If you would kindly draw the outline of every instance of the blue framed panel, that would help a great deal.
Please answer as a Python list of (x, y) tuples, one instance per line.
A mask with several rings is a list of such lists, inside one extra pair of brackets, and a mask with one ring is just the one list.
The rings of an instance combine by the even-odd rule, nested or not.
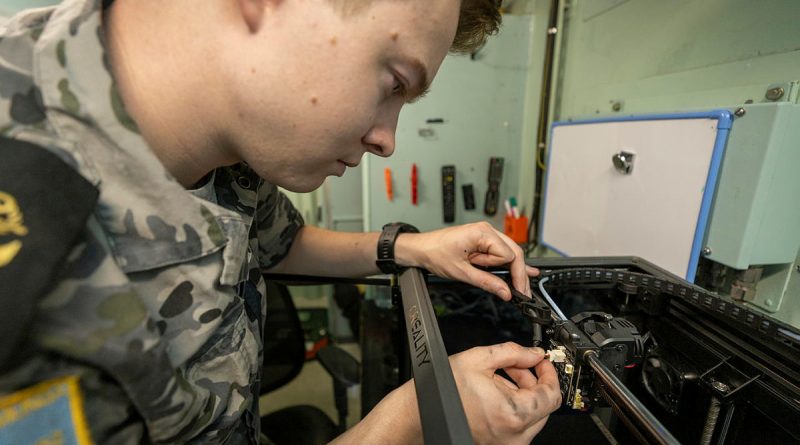
[(694, 282), (697, 267), (703, 247), (717, 182), (726, 144), (733, 120), (730, 111), (722, 109), (703, 112), (698, 112), (667, 114), (640, 115), (557, 122), (553, 123), (550, 130), (550, 145), (548, 149), (546, 172), (538, 231), (541, 244), (563, 256), (571, 256), (565, 250), (548, 242), (544, 237), (545, 231), (545, 219), (547, 214), (551, 173), (551, 160), (553, 152), (553, 141), (554, 131), (557, 127), (605, 123), (699, 119), (716, 121), (716, 133), (707, 175), (700, 204), (700, 209), (697, 217), (689, 261), (684, 276), (689, 282)]

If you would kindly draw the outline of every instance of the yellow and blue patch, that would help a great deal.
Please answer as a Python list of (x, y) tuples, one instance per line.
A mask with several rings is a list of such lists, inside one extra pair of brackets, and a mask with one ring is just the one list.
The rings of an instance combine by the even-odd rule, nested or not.
[(87, 445), (92, 444), (84, 413), (81, 393), (77, 377), (71, 376), (44, 382), (0, 398), (0, 445)]

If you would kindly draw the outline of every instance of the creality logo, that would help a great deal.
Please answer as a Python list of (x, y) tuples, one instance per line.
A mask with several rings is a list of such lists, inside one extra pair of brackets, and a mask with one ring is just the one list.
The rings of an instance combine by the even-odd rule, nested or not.
[(425, 336), (425, 334), (422, 329), (422, 323), (419, 319), (419, 312), (417, 306), (413, 305), (408, 312), (411, 323), (412, 338), (414, 346), (417, 362), (417, 367), (421, 367), (423, 364), (430, 363), (428, 345)]

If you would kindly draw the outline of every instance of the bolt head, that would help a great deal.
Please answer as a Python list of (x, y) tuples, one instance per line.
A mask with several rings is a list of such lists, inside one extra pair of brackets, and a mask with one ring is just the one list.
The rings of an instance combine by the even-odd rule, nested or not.
[(611, 107), (613, 111), (617, 112), (621, 110), (622, 104), (619, 102), (614, 102)]
[(709, 247), (707, 246), (702, 249), (702, 254), (705, 256), (710, 256), (712, 253), (712, 249)]
[(769, 299), (768, 298), (765, 302), (766, 305), (769, 306), (773, 306), (774, 303), (773, 300)]
[(785, 93), (784, 88), (780, 87), (770, 88), (766, 93), (765, 96), (768, 100), (775, 101), (779, 100), (784, 94)]
[(744, 116), (746, 114), (746, 110), (744, 108), (740, 107), (741, 108), (736, 109), (734, 113), (735, 116), (740, 117)]
[(716, 381), (712, 381), (711, 386), (717, 391), (721, 393), (727, 393), (730, 389), (730, 387), (726, 384), (722, 382), (718, 381), (714, 380)]

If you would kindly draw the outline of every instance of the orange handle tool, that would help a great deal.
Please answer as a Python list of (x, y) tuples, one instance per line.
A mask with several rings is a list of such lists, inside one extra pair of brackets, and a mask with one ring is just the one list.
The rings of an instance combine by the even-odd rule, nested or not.
[(385, 180), (385, 184), (387, 196), (388, 201), (393, 201), (392, 175), (392, 173), (391, 169), (387, 167), (384, 172)]

